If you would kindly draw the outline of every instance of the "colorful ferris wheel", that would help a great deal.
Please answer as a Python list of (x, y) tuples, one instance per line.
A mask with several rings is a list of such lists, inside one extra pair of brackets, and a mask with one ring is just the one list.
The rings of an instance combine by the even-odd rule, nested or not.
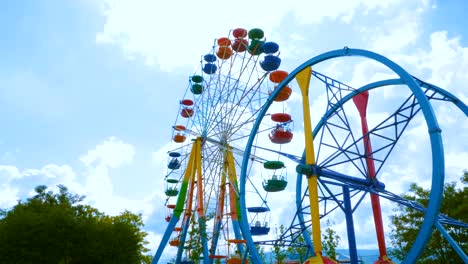
[[(204, 264), (219, 261), (230, 263), (241, 263), (243, 259), (247, 259), (246, 241), (241, 226), (243, 222), (240, 211), (238, 177), (246, 143), (253, 125), (261, 108), (279, 81), (271, 78), (270, 72), (275, 71), (280, 67), (279, 47), (277, 43), (266, 40), (263, 30), (256, 28), (247, 30), (240, 27), (229, 32), (227, 36), (216, 39), (213, 48), (201, 57), (200, 70), (189, 77), (187, 90), (180, 102), (180, 110), (173, 127), (173, 148), (168, 154), (168, 172), (166, 177), (167, 213), (165, 217), (168, 226), (162, 242), (158, 249), (154, 262), (158, 261), (167, 245), (177, 247), (176, 263), (189, 262), (194, 259), (203, 259)], [(256, 221), (252, 228), (261, 234), (270, 232), (267, 222), (264, 218), (252, 216), (249, 221)], [(278, 191), (287, 185), (283, 175), (264, 187), (273, 191)], [(292, 133), (286, 129), (291, 120), (283, 120), (286, 115), (280, 118), (286, 130), (280, 135), (275, 136), (276, 140), (291, 141)], [(251, 206), (250, 210), (255, 214), (268, 215), (267, 208), (260, 198), (258, 206)], [(269, 161), (254, 155), (250, 157), (260, 163), (270, 164), (272, 168), (281, 167), (276, 160)], [(287, 100), (291, 92), (286, 89), (282, 93), (281, 101)]]
[[(466, 223), (461, 222), (439, 213), (444, 177), (444, 158), (440, 129), (431, 106), (432, 101), (453, 103), (467, 117), (468, 108), (454, 96), (440, 88), (417, 79), (389, 60), (375, 53), (347, 48), (326, 53), (311, 59), (290, 73), (280, 68), (279, 44), (267, 40), (262, 30), (237, 28), (229, 32), (227, 36), (216, 39), (213, 46), (201, 59), (199, 71), (189, 77), (186, 93), (180, 100), (180, 109), (173, 127), (172, 148), (168, 155), (166, 186), (167, 227), (153, 261), (157, 264), (167, 247), (174, 249), (176, 263), (263, 263), (257, 248), (278, 245), (307, 248), (307, 263), (337, 263), (322, 254), (321, 222), (331, 218), (345, 223), (351, 262), (358, 263), (357, 250), (361, 237), (355, 227), (355, 216), (362, 212), (373, 217), (373, 228), (367, 227), (365, 234), (373, 229), (380, 253), (376, 263), (392, 263), (387, 253), (381, 200), (412, 207), (425, 213), (424, 222), (405, 263), (412, 263), (418, 258), (434, 227), (445, 235), (445, 225), (468, 227)], [(419, 118), (424, 120), (429, 132), (428, 139), (432, 156), (432, 184), (431, 201), (427, 207), (406, 200), (390, 191), (382, 176), (404, 141), (412, 140), (405, 133), (411, 126), (411, 121)], [(381, 63), (394, 73), (395, 77), (365, 84), (355, 88), (315, 70), (319, 63), (330, 59), (349, 56), (361, 56)], [(383, 87), (403, 87), (405, 96), (386, 105), (379, 121), (367, 122), (368, 100)], [(313, 96), (323, 96), (321, 108), (309, 104)], [(279, 224), (287, 226), (279, 232), (274, 232)], [(466, 260), (466, 254), (458, 248), (461, 258)], [(446, 238), (456, 247), (451, 237)], [(314, 130), (312, 120), (317, 120)]]

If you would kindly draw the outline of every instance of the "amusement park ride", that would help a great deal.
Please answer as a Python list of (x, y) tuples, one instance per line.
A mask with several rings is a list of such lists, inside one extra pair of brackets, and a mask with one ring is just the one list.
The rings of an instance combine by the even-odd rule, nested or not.
[[(347, 241), (351, 263), (358, 263), (357, 246), (361, 237), (355, 231), (354, 216), (361, 210), (372, 212), (374, 225), (370, 230), (374, 230), (379, 250), (378, 264), (393, 263), (388, 255), (385, 242), (384, 221), (381, 211), (381, 201), (411, 207), (426, 214), (412, 248), (402, 263), (416, 263), (434, 228), (445, 237), (464, 262), (468, 263), (467, 255), (446, 231), (449, 226), (468, 228), (468, 224), (439, 213), (444, 183), (444, 154), (441, 131), (433, 109), (434, 102), (451, 104), (468, 117), (468, 107), (453, 95), (443, 89), (412, 76), (393, 61), (370, 51), (347, 48), (327, 52), (312, 58), (289, 73), (280, 69), (279, 47), (278, 43), (266, 41), (263, 30), (237, 28), (229, 32), (228, 36), (216, 39), (211, 51), (202, 57), (200, 70), (189, 77), (187, 90), (180, 102), (180, 110), (173, 126), (172, 149), (168, 154), (166, 185), (167, 228), (157, 249), (153, 263), (159, 263), (165, 250), (174, 246), (176, 263), (262, 263), (257, 247), (278, 245), (307, 248), (307, 263), (338, 263), (322, 254), (321, 222), (328, 218), (340, 219), (346, 223)], [(427, 140), (431, 152), (432, 166), (425, 178), (432, 179), (430, 201), (427, 207), (405, 199), (389, 190), (390, 182), (380, 182), (388, 164), (404, 149), (398, 146), (408, 139), (405, 132), (411, 125), (411, 121), (419, 118), (427, 128)], [(356, 56), (373, 61), (392, 73), (393, 77), (368, 83), (355, 88), (317, 71), (320, 63), (337, 58)], [(386, 87), (395, 87), (402, 95), (400, 101), (377, 105), (385, 115), (377, 122), (367, 120), (368, 99), (382, 100), (380, 90)], [(283, 201), (280, 221), (290, 223), (283, 233), (272, 236), (271, 219), (275, 208), (279, 208), (278, 201)], [(322, 109), (311, 108), (310, 99), (320, 95), (327, 99)], [(196, 248), (189, 242), (193, 229), (198, 231), (197, 243), (199, 250), (195, 258)], [(293, 117), (304, 122), (299, 122), (300, 130), (293, 130)], [(302, 111), (294, 113), (292, 105), (302, 103)], [(295, 180), (287, 176), (287, 170), (298, 173)], [(311, 119), (318, 120), (314, 128)]]

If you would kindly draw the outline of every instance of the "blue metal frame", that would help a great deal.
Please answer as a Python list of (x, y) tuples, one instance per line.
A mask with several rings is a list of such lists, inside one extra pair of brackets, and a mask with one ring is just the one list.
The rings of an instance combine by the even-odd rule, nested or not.
[(152, 264), (157, 264), (162, 255), (163, 252), (165, 247), (167, 244), (170, 238), (174, 228), (179, 220), (179, 218), (174, 215), (172, 215), (170, 222), (169, 222), (167, 227), (156, 252), (154, 257), (152, 261)]
[(343, 186), (343, 197), (345, 210), (346, 224), (347, 228), (348, 240), (349, 250), (351, 263), (358, 263), (358, 259), (356, 242), (355, 235), (353, 217), (353, 211), (351, 203), (350, 191), (348, 186)]
[(182, 256), (185, 243), (186, 239), (186, 235), (187, 235), (190, 222), (190, 218), (183, 218), (187, 220), (184, 222), (183, 223), (182, 232), (180, 236), (180, 245), (179, 245), (176, 257), (176, 263), (180, 263), (182, 260)]
[[(316, 64), (333, 58), (349, 56), (359, 56), (368, 58), (381, 63), (386, 66), (400, 77), (401, 83), (407, 85), (419, 103), (427, 125), (431, 144), (432, 156), (432, 183), (430, 196), (430, 200), (423, 223), (413, 246), (406, 257), (403, 263), (414, 263), (422, 251), (429, 238), (436, 221), (439, 210), (443, 192), (444, 178), (444, 162), (443, 147), (440, 128), (432, 108), (426, 96), (419, 85), (414, 78), (401, 67), (392, 61), (383, 56), (376, 53), (365, 50), (357, 49), (346, 48), (324, 53), (312, 58), (301, 65), (293, 71), (279, 84), (277, 89), (272, 93), (260, 111), (257, 119), (253, 125), (252, 131), (248, 139), (243, 159), (240, 175), (240, 193), (241, 213), (242, 219), (246, 219), (247, 215), (245, 203), (245, 188), (247, 168), (254, 138), (262, 120), (273, 101), (273, 100), (284, 87), (295, 78), (296, 75), (305, 68), (310, 67)], [(248, 228), (247, 222), (244, 220), (240, 225), (250, 251), (251, 258), (253, 263), (261, 263), (260, 258), (255, 249), (253, 241)]]
[(468, 258), (467, 256), (461, 248), (448, 233), (443, 227), (440, 223), (441, 222), (436, 222), (436, 227), (446, 239), (450, 244), (463, 261), (464, 263), (468, 263)]

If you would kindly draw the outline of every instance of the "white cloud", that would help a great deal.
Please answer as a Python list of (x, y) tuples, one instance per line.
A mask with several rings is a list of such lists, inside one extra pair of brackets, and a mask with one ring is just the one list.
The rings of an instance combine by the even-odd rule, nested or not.
[[(280, 21), (288, 14), (294, 14), (298, 23), (316, 25), (326, 19), (335, 20), (339, 19), (350, 24), (358, 11), (366, 14), (371, 12), (382, 13), (390, 8), (401, 5), (402, 0), (382, 1), (363, 0), (355, 1), (332, 0), (328, 1), (298, 1), (294, 4), (288, 5), (265, 4), (261, 2), (255, 2), (244, 0), (238, 1), (227, 8), (214, 1), (205, 0), (201, 1), (167, 2), (161, 3), (157, 1), (148, 0), (134, 1), (124, 0), (120, 1), (112, 0), (106, 0), (103, 14), (106, 18), (106, 22), (102, 31), (95, 36), (98, 43), (115, 44), (121, 45), (124, 51), (131, 60), (142, 55), (148, 65), (159, 64), (160, 69), (169, 70), (187, 63), (191, 65), (199, 60), (202, 54), (209, 51), (215, 38), (223, 37), (232, 29), (239, 27), (251, 28), (259, 27), (265, 30), (267, 39), (271, 36), (270, 32), (279, 25)], [(403, 40), (408, 39), (402, 37), (409, 31), (405, 30), (397, 35)], [(295, 34), (294, 29), (290, 29), (292, 36), (299, 36), (302, 34)]]
[(9, 208), (15, 205), (19, 199), (19, 190), (10, 186), (7, 184), (3, 184), (1, 185), (0, 196), (0, 208), (4, 209), (5, 208)]
[(86, 170), (77, 172), (74, 168), (69, 165), (48, 164), (39, 169), (27, 169), (21, 170), (14, 166), (0, 165), (0, 174), (3, 184), (3, 190), (0, 195), (9, 205), (18, 199), (18, 189), (12, 186), (18, 184), (22, 185), (22, 178), (28, 177), (28, 183), (36, 182), (36, 185), (45, 184), (52, 188), (58, 184), (62, 184), (69, 188), (70, 191), (82, 195), (86, 195), (86, 202), (91, 204), (108, 214), (115, 215), (125, 210), (129, 210), (136, 213), (141, 212), (145, 218), (152, 213), (154, 209), (152, 204), (156, 194), (151, 193), (142, 195), (140, 199), (130, 199), (115, 193), (113, 186), (112, 173), (118, 171), (118, 169), (125, 165), (127, 166), (131, 165), (135, 154), (135, 149), (133, 145), (124, 142), (112, 136), (79, 158), (85, 166)]
[(422, 32), (420, 21), (421, 19), (421, 14), (415, 13), (414, 10), (405, 9), (395, 17), (387, 21), (383, 22), (383, 26), (377, 28), (375, 34), (370, 34), (370, 50), (380, 53), (399, 52), (413, 43), (414, 45)]
[(22, 178), (23, 176), (20, 172), (17, 167), (10, 165), (0, 165), (0, 176), (1, 182), (5, 182), (8, 183), (13, 179)]
[(79, 159), (87, 166), (92, 166), (96, 163), (102, 166), (111, 168), (115, 168), (125, 164), (128, 164), (132, 162), (135, 151), (133, 146), (122, 141), (114, 137), (111, 137), (102, 144), (99, 145), (93, 150), (88, 151), (88, 153)]

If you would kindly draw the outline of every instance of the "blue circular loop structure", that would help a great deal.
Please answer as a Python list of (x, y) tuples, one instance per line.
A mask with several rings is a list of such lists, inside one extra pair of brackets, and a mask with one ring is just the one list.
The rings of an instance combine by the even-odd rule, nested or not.
[[(305, 197), (313, 196), (310, 192), (310, 179), (315, 179), (319, 182), (320, 202), (335, 201), (338, 205), (333, 209), (342, 208), (346, 219), (351, 261), (357, 263), (356, 245), (353, 221), (353, 212), (362, 200), (352, 206), (353, 197), (360, 193), (370, 194), (371, 198), (380, 256), (376, 263), (388, 263), (389, 258), (386, 254), (383, 233), (382, 217), (380, 211), (380, 199), (385, 199), (424, 212), (424, 219), (417, 236), (403, 263), (415, 263), (422, 252), (434, 229), (439, 230), (450, 243), (463, 260), (467, 261), (466, 255), (445, 230), (442, 224), (454, 225), (460, 227), (468, 228), (468, 224), (456, 220), (439, 213), (443, 192), (445, 171), (444, 152), (440, 128), (430, 100), (446, 101), (452, 103), (468, 117), (468, 107), (456, 97), (441, 88), (422, 81), (411, 75), (394, 62), (381, 55), (370, 51), (346, 48), (323, 53), (305, 62), (285, 77), (271, 94), (259, 112), (258, 117), (253, 124), (244, 154), (240, 175), (240, 198), (242, 219), (247, 219), (248, 215), (246, 195), (249, 191), (246, 186), (250, 175), (249, 169), (253, 166), (252, 155), (259, 156), (259, 151), (267, 149), (257, 145), (264, 130), (266, 119), (275, 100), (287, 86), (291, 86), (293, 79), (297, 80), (302, 91), (305, 123), (309, 109), (309, 95), (308, 86), (311, 78), (325, 84), (327, 97), (327, 109), (311, 134), (305, 136), (312, 138), (318, 147), (317, 154), (318, 158), (311, 163), (306, 163), (306, 150), (300, 157), (281, 151), (268, 150), (295, 162), (298, 174), (296, 182), (296, 216), (298, 220), (297, 226), (291, 226), (280, 238), (285, 243), (295, 243), (297, 235), (286, 235), (296, 229), (303, 230), (298, 233), (303, 236), (312, 258), (321, 258), (321, 244), (312, 240), (307, 230), (314, 227), (314, 216), (310, 217), (313, 210), (320, 210), (320, 219), (333, 211), (326, 211), (325, 207), (306, 202)], [(386, 190), (386, 185), (378, 180), (377, 175), (382, 174), (381, 168), (402, 136), (407, 125), (418, 112), (422, 113), (430, 145), (432, 168), (432, 179), (429, 203), (426, 208), (418, 204), (410, 202)], [(369, 83), (359, 88), (354, 88), (320, 73), (310, 70), (312, 66), (335, 58), (352, 56), (367, 58), (385, 66), (396, 78)], [(368, 128), (366, 113), (369, 91), (388, 86), (407, 86), (408, 98), (381, 123)], [(252, 262), (261, 264), (261, 260), (254, 246), (261, 242), (253, 239), (247, 222), (243, 222), (241, 227), (249, 249)], [(363, 133), (357, 136), (348, 119), (349, 107), (353, 102), (359, 113)], [(370, 141), (380, 137), (385, 139), (388, 143), (373, 150)], [(346, 172), (343, 166), (354, 166), (355, 174)], [(388, 136), (387, 130), (389, 126), (394, 132), (394, 136)], [(332, 148), (331, 154), (323, 154), (326, 147)], [(307, 83), (306, 93), (300, 83)], [(302, 184), (307, 178), (308, 188)], [(340, 192), (333, 192), (332, 188), (338, 188)], [(332, 119), (339, 119), (338, 124)]]

